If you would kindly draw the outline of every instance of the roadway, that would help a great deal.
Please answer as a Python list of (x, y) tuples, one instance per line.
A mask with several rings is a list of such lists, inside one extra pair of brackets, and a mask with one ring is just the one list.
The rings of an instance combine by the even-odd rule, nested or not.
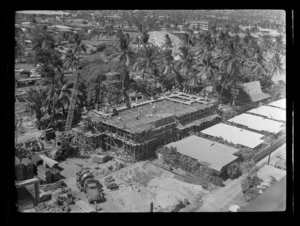
[[(240, 177), (231, 181), (224, 187), (220, 188), (215, 191), (214, 191), (206, 196), (203, 197), (203, 205), (196, 211), (199, 212), (227, 212), (229, 207), (234, 204), (244, 204), (241, 186), (241, 182), (243, 178), (243, 176)], [(271, 160), (275, 158), (279, 155), (285, 154), (286, 148), (286, 144), (284, 144), (271, 153)], [(268, 162), (269, 155), (265, 157), (256, 164), (258, 166), (262, 166), (263, 164)]]

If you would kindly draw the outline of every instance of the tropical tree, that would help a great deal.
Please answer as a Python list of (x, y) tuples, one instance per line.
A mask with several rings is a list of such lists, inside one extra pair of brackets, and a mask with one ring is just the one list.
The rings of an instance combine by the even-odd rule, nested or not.
[(242, 172), (241, 171), (240, 166), (237, 162), (233, 162), (235, 163), (230, 164), (227, 170), (227, 172), (228, 176), (232, 179), (234, 179), (240, 176)]
[(218, 66), (216, 63), (215, 59), (210, 52), (207, 51), (201, 56), (199, 64), (196, 66), (201, 69), (200, 70), (199, 74), (198, 74), (200, 78), (204, 78), (202, 77), (205, 76), (205, 86), (208, 84), (215, 85), (217, 72), (218, 70)]
[(153, 72), (157, 66), (157, 61), (159, 56), (159, 52), (157, 47), (153, 46), (149, 46), (147, 47), (145, 46), (141, 53), (140, 57), (138, 57), (134, 66), (135, 70), (138, 71), (143, 70), (142, 77), (144, 81), (146, 77), (147, 79), (147, 74), (150, 74), (150, 72)]
[(23, 32), (21, 28), (17, 27), (15, 27), (15, 55), (16, 57), (20, 57), (24, 55), (25, 47), (24, 48), (25, 42), (26, 34)]
[(125, 35), (122, 33), (119, 38), (118, 47), (115, 54), (112, 54), (112, 58), (113, 58), (121, 65), (122, 83), (122, 91), (124, 99), (128, 100), (129, 102), (129, 98), (126, 93), (126, 87), (127, 82), (129, 79), (129, 66), (131, 66), (135, 55), (132, 49), (132, 46), (130, 37), (128, 33)]
[(180, 49), (179, 55), (179, 59), (176, 63), (176, 76), (181, 75), (182, 75), (184, 82), (184, 88), (187, 88), (188, 77), (189, 71), (190, 73), (192, 69), (195, 64), (196, 60), (194, 52), (192, 51), (190, 47), (184, 46), (182, 46), (178, 49)]
[(222, 82), (223, 84), (220, 92), (220, 96), (221, 96), (224, 88), (241, 78), (241, 70), (243, 66), (244, 61), (245, 61), (244, 57), (244, 53), (243, 49), (240, 44), (235, 43), (232, 41), (230, 41), (229, 45), (227, 45), (219, 55), (217, 59), (218, 62), (219, 60), (219, 68), (222, 74), (223, 71)]
[(271, 75), (274, 76), (274, 75), (284, 73), (285, 71), (283, 67), (283, 65), (282, 60), (279, 54), (277, 53), (276, 52), (269, 62), (270, 72), (271, 70)]

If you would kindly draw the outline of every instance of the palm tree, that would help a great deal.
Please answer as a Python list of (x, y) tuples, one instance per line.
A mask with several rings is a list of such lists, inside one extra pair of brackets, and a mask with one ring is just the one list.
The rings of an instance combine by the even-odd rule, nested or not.
[(24, 49), (24, 43), (25, 43), (24, 41), (26, 37), (26, 35), (22, 30), (21, 28), (17, 27), (15, 27), (15, 53), (16, 57), (21, 57), (23, 55), (25, 47)]
[(147, 74), (151, 71), (153, 72), (154, 70), (157, 66), (156, 62), (157, 62), (159, 51), (158, 53), (158, 48), (154, 46), (147, 46), (149, 47), (144, 47), (143, 51), (141, 52), (141, 56), (137, 58), (137, 60), (134, 66), (135, 70), (138, 71), (143, 70), (143, 74), (142, 75), (144, 81), (147, 76)]
[(76, 56), (77, 60), (76, 69), (78, 70), (80, 58), (80, 55), (81, 51), (87, 52), (86, 51), (86, 49), (84, 45), (80, 39), (78, 34), (76, 33), (73, 37), (73, 43), (74, 43), (72, 51), (74, 55), (75, 54), (77, 53), (77, 58)]
[(179, 48), (180, 50), (179, 55), (180, 59), (179, 60), (176, 64), (177, 73), (175, 74), (182, 74), (182, 76), (185, 82), (184, 83), (184, 87), (186, 88), (188, 80), (188, 77), (187, 77), (189, 73), (192, 69), (195, 64), (196, 61), (195, 56), (193, 52), (190, 47), (185, 46), (183, 46)]
[(33, 88), (27, 91), (25, 97), (26, 107), (30, 109), (32, 115), (34, 112), (39, 126), (40, 122), (41, 124), (41, 120), (45, 113), (49, 113), (50, 115), (51, 110), (50, 103), (50, 99), (48, 93), (50, 88), (44, 87), (40, 88), (37, 88), (33, 89)]
[(272, 76), (276, 74), (280, 74), (285, 72), (284, 67), (283, 69), (283, 65), (280, 55), (277, 53), (276, 52), (272, 58), (271, 57), (270, 63), (269, 61)]
[(220, 97), (221, 97), (224, 87), (225, 87), (234, 82), (235, 82), (240, 75), (241, 70), (244, 62), (245, 61), (244, 56), (244, 52), (240, 45), (235, 44), (233, 41), (230, 41), (230, 44), (225, 47), (218, 57), (219, 64), (219, 68), (221, 72), (224, 72), (223, 83), (222, 88), (220, 93)]
[(129, 98), (128, 97), (126, 94), (126, 88), (125, 84), (128, 79), (129, 79), (128, 67), (132, 65), (132, 62), (135, 55), (132, 49), (130, 37), (128, 33), (125, 36), (123, 33), (120, 35), (119, 44), (118, 42), (119, 45), (117, 49), (115, 50), (118, 51), (114, 54), (112, 54), (112, 58), (113, 58), (117, 61), (118, 61), (122, 68), (122, 91), (124, 98), (127, 98), (127, 102)]
[(217, 71), (218, 67), (216, 64), (215, 58), (212, 56), (211, 52), (206, 51), (202, 56), (200, 59), (200, 63), (196, 66), (200, 68), (200, 71), (199, 76), (202, 78), (204, 76), (206, 77), (205, 81), (205, 86), (208, 84), (215, 84), (215, 78)]

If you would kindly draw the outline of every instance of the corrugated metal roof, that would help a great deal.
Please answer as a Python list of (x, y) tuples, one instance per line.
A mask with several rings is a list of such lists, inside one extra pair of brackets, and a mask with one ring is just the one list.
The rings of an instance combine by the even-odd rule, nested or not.
[(263, 106), (256, 108), (249, 111), (247, 112), (264, 116), (268, 118), (280, 121), (286, 121), (286, 111), (282, 109), (276, 108), (269, 106)]
[(251, 100), (251, 101), (255, 102), (266, 99), (270, 97), (270, 95), (262, 92), (261, 88), (260, 83), (259, 81), (255, 81), (253, 82), (245, 83), (244, 82), (242, 86), (244, 91), (248, 94)]
[(168, 147), (176, 147), (178, 152), (182, 154), (198, 160), (200, 163), (203, 162), (207, 163), (207, 166), (219, 172), (222, 168), (236, 159), (237, 159), (237, 156), (231, 155), (239, 150), (229, 147), (219, 143), (213, 142), (209, 140), (193, 135), (177, 142), (173, 142), (165, 146)]
[(268, 106), (276, 107), (284, 109), (286, 109), (286, 98), (282, 99), (269, 103)]
[(254, 148), (263, 143), (264, 141), (260, 139), (264, 136), (264, 135), (256, 133), (243, 129), (221, 123), (220, 123), (202, 131), (200, 132), (202, 133), (216, 137), (221, 137), (229, 142), (231, 142), (235, 144), (239, 144), (250, 148)]
[(282, 129), (283, 123), (268, 119), (260, 117), (261, 116), (256, 116), (248, 114), (242, 114), (228, 120), (230, 122), (232, 122), (243, 125), (255, 130), (260, 131), (267, 131), (275, 134), (281, 131)]

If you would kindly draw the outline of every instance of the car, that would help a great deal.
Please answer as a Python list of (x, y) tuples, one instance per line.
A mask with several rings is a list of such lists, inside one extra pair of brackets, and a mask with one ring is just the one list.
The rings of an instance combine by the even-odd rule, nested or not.
[(115, 183), (108, 183), (110, 184), (106, 184), (106, 187), (111, 190), (116, 190), (120, 187)]

